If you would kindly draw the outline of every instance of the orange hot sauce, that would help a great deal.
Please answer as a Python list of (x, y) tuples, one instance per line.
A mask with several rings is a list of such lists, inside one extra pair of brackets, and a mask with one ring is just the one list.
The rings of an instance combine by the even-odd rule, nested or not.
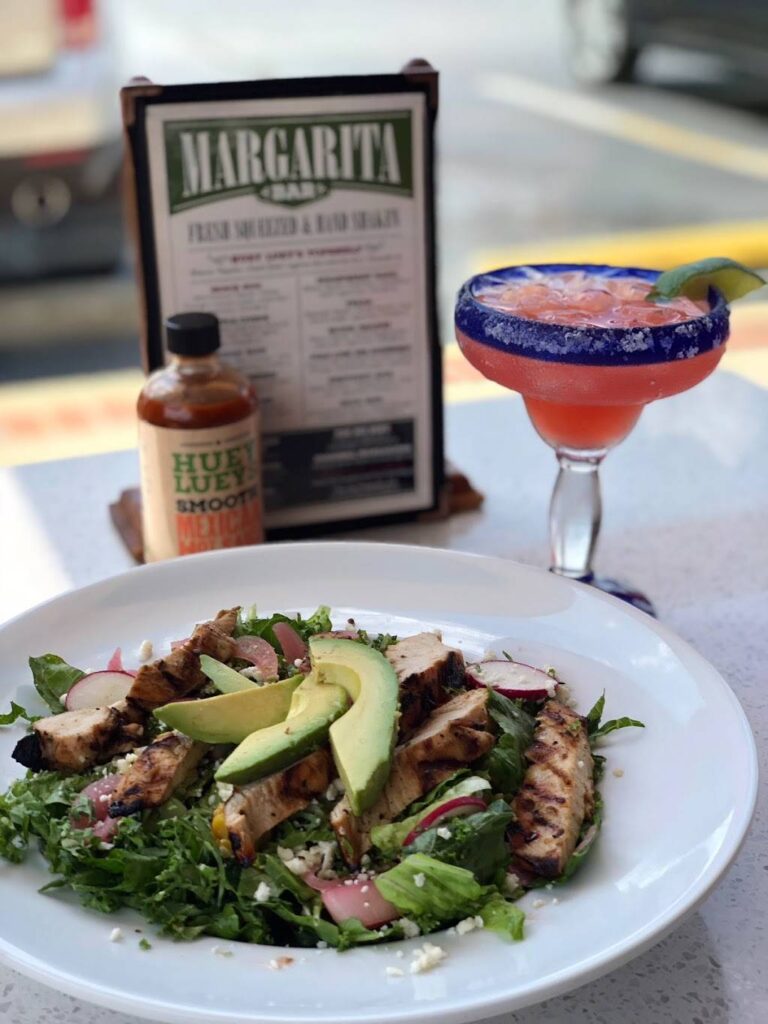
[(215, 353), (220, 346), (218, 318), (208, 313), (185, 313), (172, 316), (165, 323), (170, 363), (149, 376), (137, 403), (142, 495), (142, 520), (145, 560), (149, 562), (195, 552), (258, 543), (263, 540), (259, 411), (257, 397), (247, 378), (221, 362)]

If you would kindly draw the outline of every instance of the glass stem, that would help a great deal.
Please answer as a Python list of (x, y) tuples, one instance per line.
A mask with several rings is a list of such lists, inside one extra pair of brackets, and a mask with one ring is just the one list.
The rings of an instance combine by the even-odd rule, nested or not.
[(560, 467), (550, 503), (550, 525), (551, 571), (570, 578), (588, 580), (592, 578), (592, 560), (599, 532), (602, 510), (598, 470), (606, 453), (605, 449), (582, 452), (558, 447), (556, 454)]

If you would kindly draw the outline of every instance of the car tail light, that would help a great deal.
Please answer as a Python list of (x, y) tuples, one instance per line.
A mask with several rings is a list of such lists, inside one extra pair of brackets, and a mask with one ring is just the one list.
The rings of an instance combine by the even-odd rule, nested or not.
[(96, 35), (96, 22), (94, 0), (59, 0), (63, 32), (63, 43), (65, 47), (76, 49), (88, 47), (94, 42)]

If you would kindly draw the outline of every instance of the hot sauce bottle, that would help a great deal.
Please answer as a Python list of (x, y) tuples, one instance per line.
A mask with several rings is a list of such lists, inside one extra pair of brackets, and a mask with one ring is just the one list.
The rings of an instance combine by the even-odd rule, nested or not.
[(149, 377), (137, 401), (141, 471), (143, 542), (147, 563), (194, 552), (258, 543), (263, 540), (259, 414), (257, 397), (247, 378), (221, 362), (215, 353), (220, 346), (218, 318), (212, 314), (194, 312), (171, 315), (165, 322), (170, 363)]

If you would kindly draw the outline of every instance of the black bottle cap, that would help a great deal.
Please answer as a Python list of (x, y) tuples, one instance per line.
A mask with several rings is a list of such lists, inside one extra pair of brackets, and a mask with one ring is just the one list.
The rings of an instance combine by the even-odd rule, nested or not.
[(168, 349), (171, 353), (188, 356), (204, 356), (215, 352), (220, 346), (219, 321), (215, 314), (200, 312), (178, 313), (167, 318), (165, 322)]

